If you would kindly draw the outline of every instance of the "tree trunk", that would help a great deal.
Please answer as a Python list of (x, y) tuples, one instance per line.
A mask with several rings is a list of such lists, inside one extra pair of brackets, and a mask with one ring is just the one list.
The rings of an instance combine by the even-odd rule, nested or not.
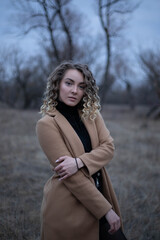
[(69, 48), (69, 55), (68, 57), (71, 61), (73, 57), (73, 43), (71, 33), (68, 27), (67, 26), (67, 25), (64, 18), (62, 14), (60, 3), (60, 1), (58, 0), (57, 1), (59, 7), (58, 14), (62, 24), (64, 31), (66, 34), (68, 40)]
[(54, 54), (56, 58), (57, 62), (60, 62), (61, 59), (60, 58), (58, 50), (56, 45), (55, 40), (53, 36), (54, 36), (53, 33), (52, 24), (49, 18), (49, 16), (47, 8), (46, 9), (46, 4), (45, 0), (43, 0), (43, 3), (42, 3), (45, 14), (46, 20), (48, 25), (48, 29), (50, 37), (52, 47), (54, 50)]

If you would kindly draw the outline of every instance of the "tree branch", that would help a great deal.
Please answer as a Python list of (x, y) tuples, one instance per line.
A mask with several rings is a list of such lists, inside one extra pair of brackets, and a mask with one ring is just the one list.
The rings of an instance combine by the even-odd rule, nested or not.
[(30, 15), (29, 19), (30, 18), (43, 17), (45, 16), (41, 13), (37, 13), (39, 14), (34, 14)]
[(31, 30), (39, 28), (45, 28), (46, 29), (48, 27), (41, 24), (37, 24), (39, 25), (32, 26), (23, 32), (24, 35), (25, 33), (25, 35), (29, 33)]
[(120, 0), (115, 0), (113, 1), (103, 5), (103, 6), (100, 7), (102, 8), (107, 8), (117, 3), (118, 2), (120, 2)]

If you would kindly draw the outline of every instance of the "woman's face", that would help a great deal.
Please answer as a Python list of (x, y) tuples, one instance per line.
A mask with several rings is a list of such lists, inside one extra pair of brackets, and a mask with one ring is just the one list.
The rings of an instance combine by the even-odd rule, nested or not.
[(73, 69), (70, 69), (66, 71), (66, 72), (60, 83), (59, 92), (59, 100), (65, 103), (66, 105), (71, 106), (76, 106), (81, 100), (84, 94), (85, 85), (84, 80), (82, 73), (77, 70)]

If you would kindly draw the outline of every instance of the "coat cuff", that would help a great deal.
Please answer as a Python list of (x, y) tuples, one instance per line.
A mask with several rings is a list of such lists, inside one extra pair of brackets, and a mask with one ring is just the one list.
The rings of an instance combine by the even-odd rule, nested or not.
[(112, 208), (112, 205), (108, 202), (106, 206), (103, 211), (100, 211), (98, 215), (97, 216), (97, 217), (99, 220), (108, 213), (108, 210), (109, 212)]

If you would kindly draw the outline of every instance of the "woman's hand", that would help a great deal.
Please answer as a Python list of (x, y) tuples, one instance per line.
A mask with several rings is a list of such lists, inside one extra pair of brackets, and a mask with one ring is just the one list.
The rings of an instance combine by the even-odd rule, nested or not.
[(121, 225), (120, 221), (120, 217), (111, 209), (105, 216), (107, 221), (108, 221), (108, 222), (110, 226), (110, 228), (108, 232), (111, 234), (115, 233), (120, 227)]
[[(82, 161), (78, 158), (77, 158), (77, 164), (76, 165), (76, 163), (75, 158), (74, 158), (67, 156), (63, 156), (56, 160), (56, 163), (61, 163), (53, 170), (60, 176), (59, 180), (65, 179), (76, 173), (78, 170), (79, 167), (80, 168), (84, 166), (84, 165)], [(78, 169), (77, 166), (77, 165), (78, 164)]]

